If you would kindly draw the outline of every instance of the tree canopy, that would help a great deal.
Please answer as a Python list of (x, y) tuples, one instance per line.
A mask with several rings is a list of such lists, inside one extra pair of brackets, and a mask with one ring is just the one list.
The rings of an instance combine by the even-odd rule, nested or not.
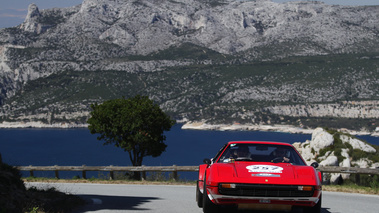
[(110, 100), (106, 101), (101, 104), (92, 104), (91, 107), (93, 111), (90, 113), (90, 117), (87, 122), (91, 134), (100, 134), (96, 139), (105, 141), (104, 145), (107, 144), (112, 144), (123, 149), (128, 152), (133, 166), (141, 166), (144, 156), (150, 156), (155, 157), (160, 156), (167, 146), (164, 142), (166, 138), (163, 131), (169, 131), (176, 122), (173, 120), (160, 109), (159, 105), (156, 104), (146, 96), (137, 95), (137, 96), (127, 99), (123, 98)]

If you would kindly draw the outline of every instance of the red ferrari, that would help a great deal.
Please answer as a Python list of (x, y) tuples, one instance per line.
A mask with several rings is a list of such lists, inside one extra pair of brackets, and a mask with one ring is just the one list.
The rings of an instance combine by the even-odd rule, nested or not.
[(226, 143), (219, 151), (213, 159), (204, 159), (205, 164), (199, 165), (199, 175), (197, 183), (196, 198), (198, 206), (203, 208), (204, 213), (222, 212), (223, 210), (236, 209), (272, 210), (273, 211), (290, 211), (295, 208), (304, 208), (303, 212), (317, 213), (321, 213), (321, 207), (322, 187), (321, 183), (322, 177), (320, 172), (316, 171), (318, 164), (314, 163), (308, 167), (302, 157), (292, 145), (286, 143), (272, 142), (242, 141)]

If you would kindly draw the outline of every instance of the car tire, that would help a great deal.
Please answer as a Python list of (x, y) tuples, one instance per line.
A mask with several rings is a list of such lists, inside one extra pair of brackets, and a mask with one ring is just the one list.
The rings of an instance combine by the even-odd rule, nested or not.
[(322, 202), (322, 198), (320, 195), (320, 199), (319, 201), (315, 206), (306, 208), (302, 211), (305, 213), (305, 212), (308, 213), (321, 213), (321, 206)]
[(221, 207), (215, 204), (210, 200), (206, 190), (206, 180), (204, 180), (203, 201), (203, 212), (206, 213), (217, 213), (221, 212)]
[(202, 194), (199, 188), (199, 182), (200, 184), (199, 180), (197, 183), (196, 192), (196, 199), (198, 207), (202, 208), (203, 206), (203, 192)]

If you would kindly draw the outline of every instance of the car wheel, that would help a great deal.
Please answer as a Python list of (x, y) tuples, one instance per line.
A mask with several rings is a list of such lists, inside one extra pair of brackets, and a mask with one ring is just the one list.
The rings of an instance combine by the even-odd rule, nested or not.
[(302, 211), (305, 213), (305, 212), (308, 213), (321, 213), (321, 206), (322, 202), (322, 198), (320, 195), (320, 199), (319, 201), (316, 205), (312, 207), (306, 208)]
[(210, 200), (206, 190), (206, 180), (204, 180), (203, 203), (203, 212), (206, 213), (217, 213), (221, 212), (221, 208), (217, 205), (215, 204)]
[(196, 199), (198, 207), (202, 208), (203, 206), (203, 192), (202, 194), (199, 188), (199, 184), (200, 182), (197, 183), (196, 192)]

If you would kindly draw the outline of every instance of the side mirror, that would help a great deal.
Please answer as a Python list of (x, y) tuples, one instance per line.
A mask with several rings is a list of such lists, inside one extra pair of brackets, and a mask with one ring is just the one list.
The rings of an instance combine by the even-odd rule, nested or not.
[(319, 167), (319, 164), (316, 162), (314, 162), (310, 165), (315, 168), (315, 169)]
[(210, 165), (211, 164), (211, 160), (207, 158), (206, 157), (203, 161), (205, 164)]

